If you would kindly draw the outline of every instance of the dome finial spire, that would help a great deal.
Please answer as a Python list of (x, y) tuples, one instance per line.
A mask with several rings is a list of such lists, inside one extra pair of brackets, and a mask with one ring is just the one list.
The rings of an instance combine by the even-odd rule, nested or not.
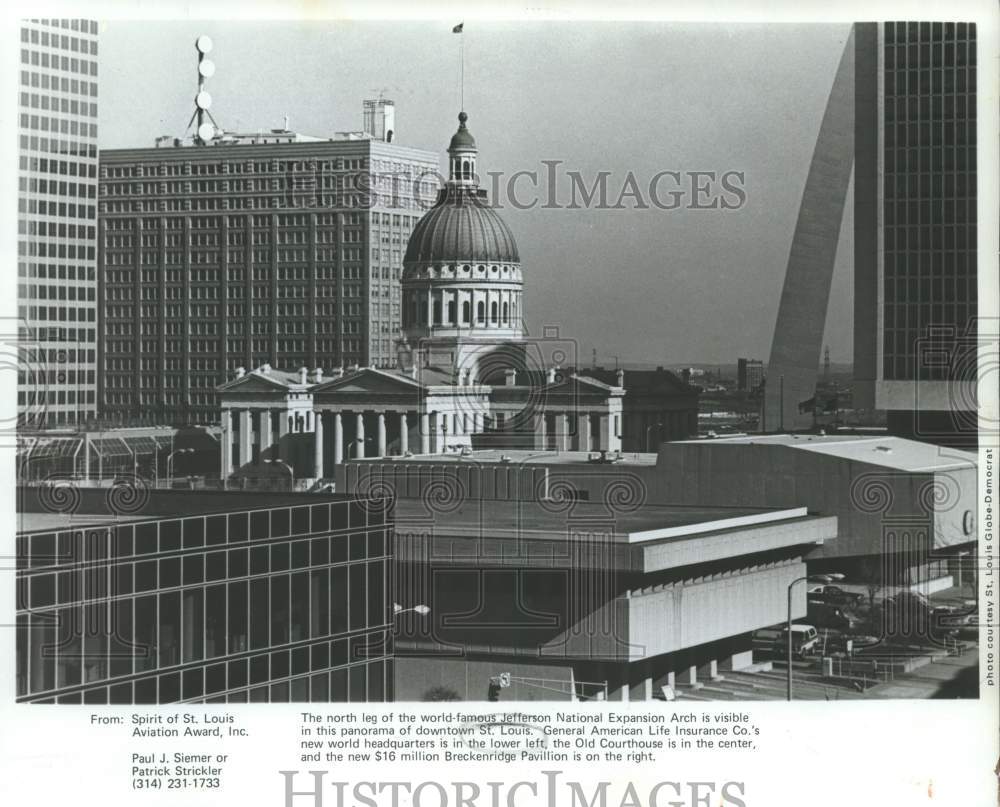
[(466, 122), (468, 119), (468, 114), (464, 111), (460, 111), (458, 117), (460, 128), (466, 128)]

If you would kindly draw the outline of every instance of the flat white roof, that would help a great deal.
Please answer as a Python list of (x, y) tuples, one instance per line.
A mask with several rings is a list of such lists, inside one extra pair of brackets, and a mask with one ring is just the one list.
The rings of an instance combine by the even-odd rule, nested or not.
[(978, 464), (975, 452), (937, 446), (927, 443), (893, 436), (798, 434), (763, 434), (715, 438), (711, 439), (679, 441), (684, 444), (723, 445), (778, 445), (909, 472), (954, 470), (964, 468), (976, 468)]

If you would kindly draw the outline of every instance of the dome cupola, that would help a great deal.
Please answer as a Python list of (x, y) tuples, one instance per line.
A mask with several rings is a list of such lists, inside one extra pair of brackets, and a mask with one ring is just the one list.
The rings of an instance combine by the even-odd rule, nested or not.
[(431, 337), (480, 336), (505, 339), (521, 339), (523, 332), (521, 314), (522, 274), (516, 242), (510, 229), (489, 201), (486, 191), (480, 188), (477, 170), (477, 142), (467, 127), (468, 116), (464, 111), (459, 114), (459, 127), (449, 142), (449, 179), (439, 193), (435, 204), (417, 223), (409, 239), (403, 263), (402, 287), (404, 335), (411, 340)]

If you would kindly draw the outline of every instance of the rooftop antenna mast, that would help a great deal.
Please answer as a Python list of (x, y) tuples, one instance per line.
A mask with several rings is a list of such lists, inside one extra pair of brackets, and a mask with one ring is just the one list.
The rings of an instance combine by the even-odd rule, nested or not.
[[(212, 100), (211, 96), (204, 88), (205, 80), (213, 75), (215, 71), (214, 62), (207, 58), (207, 54), (212, 50), (213, 44), (211, 38), (203, 34), (196, 39), (195, 46), (198, 52), (198, 89), (195, 98), (195, 110), (188, 124), (185, 134), (190, 130), (192, 124), (197, 120), (197, 127), (195, 133), (195, 142), (200, 145), (205, 145), (209, 143), (220, 129), (210, 111)], [(206, 116), (210, 119), (211, 123), (205, 121)]]

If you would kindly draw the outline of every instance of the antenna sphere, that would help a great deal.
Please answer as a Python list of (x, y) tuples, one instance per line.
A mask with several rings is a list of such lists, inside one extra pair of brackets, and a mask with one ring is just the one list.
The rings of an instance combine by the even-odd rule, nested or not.
[(206, 78), (210, 78), (213, 74), (214, 76), (215, 68), (214, 62), (208, 59), (204, 59), (200, 61), (198, 69), (200, 75)]
[(204, 123), (197, 129), (198, 136), (202, 141), (207, 142), (211, 140), (215, 135), (216, 131), (214, 125), (210, 123)]
[(199, 109), (206, 110), (210, 108), (212, 103), (211, 95), (206, 91), (201, 91), (196, 95), (195, 102)]
[(203, 54), (209, 53), (212, 49), (213, 43), (210, 37), (206, 35), (202, 35), (197, 38), (195, 45), (198, 51)]

